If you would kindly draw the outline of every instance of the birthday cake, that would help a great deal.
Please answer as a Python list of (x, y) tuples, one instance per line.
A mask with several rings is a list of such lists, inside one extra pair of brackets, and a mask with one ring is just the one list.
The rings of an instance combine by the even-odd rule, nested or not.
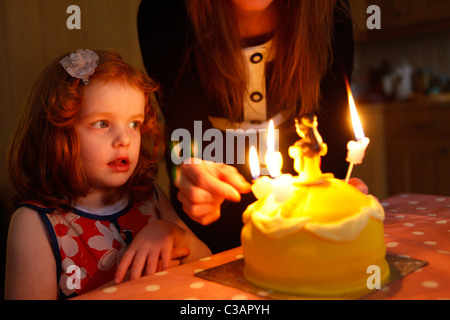
[[(244, 274), (248, 281), (260, 287), (286, 293), (305, 296), (323, 296), (327, 297), (340, 296), (367, 289), (368, 279), (374, 266), (379, 268), (379, 282), (385, 281), (389, 275), (389, 267), (385, 259), (386, 252), (383, 227), (384, 211), (381, 205), (374, 197), (364, 194), (354, 187), (328, 173), (324, 174), (320, 171), (318, 158), (326, 152), (326, 146), (321, 140), (320, 135), (313, 129), (313, 138), (297, 127), (299, 134), (304, 138), (290, 148), (289, 153), (295, 158), (294, 166), (299, 176), (284, 175), (276, 181), (269, 182), (267, 177), (259, 178), (254, 184), (252, 189), (258, 199), (245, 210), (243, 217), (244, 225), (241, 235), (245, 263)], [(315, 143), (314, 154), (305, 155), (312, 149), (305, 148), (305, 143)], [(306, 121), (311, 126), (318, 121), (314, 118)]]

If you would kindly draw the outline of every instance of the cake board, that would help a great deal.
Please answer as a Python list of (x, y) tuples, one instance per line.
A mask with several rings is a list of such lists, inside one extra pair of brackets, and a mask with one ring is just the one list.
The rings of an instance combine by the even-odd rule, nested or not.
[[(306, 296), (296, 295), (274, 291), (269, 289), (262, 288), (252, 284), (245, 277), (243, 271), (245, 263), (243, 257), (231, 262), (195, 273), (195, 276), (211, 281), (252, 293), (265, 298), (277, 300), (304, 300), (321, 299), (328, 300), (332, 299), (351, 300), (361, 299), (379, 290), (377, 289), (369, 289), (335, 297), (326, 297)], [(387, 254), (386, 257), (390, 270), (390, 275), (381, 285), (381, 289), (395, 281), (400, 279), (412, 272), (422, 267), (426, 266), (428, 262), (411, 258), (392, 255)]]

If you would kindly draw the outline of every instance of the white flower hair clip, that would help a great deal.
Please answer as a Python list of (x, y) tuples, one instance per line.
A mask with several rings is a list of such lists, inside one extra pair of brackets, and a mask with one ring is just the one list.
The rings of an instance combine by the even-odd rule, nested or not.
[(95, 70), (98, 65), (99, 59), (98, 55), (94, 52), (90, 50), (86, 49), (78, 49), (77, 51), (72, 53), (61, 60), (60, 63), (64, 68), (71, 76), (82, 80), (86, 86), (89, 84), (89, 76), (94, 75)]

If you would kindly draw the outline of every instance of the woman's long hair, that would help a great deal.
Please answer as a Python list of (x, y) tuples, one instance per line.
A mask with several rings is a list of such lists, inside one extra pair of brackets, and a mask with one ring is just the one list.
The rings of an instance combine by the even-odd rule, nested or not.
[[(319, 105), (320, 93), (320, 82), (326, 71), (331, 61), (331, 44), (333, 21), (333, 12), (337, 0), (275, 0), (273, 4), (278, 14), (277, 24), (274, 33), (273, 40), (275, 47), (275, 58), (269, 81), (268, 99), (280, 111), (301, 104), (301, 113), (307, 113), (315, 111)], [(233, 14), (231, 0), (185, 0), (186, 5), (195, 34), (193, 48), (190, 54), (196, 63), (200, 79), (203, 85), (212, 101), (220, 101), (226, 114), (233, 120), (237, 120), (241, 116), (244, 96), (246, 88), (246, 70), (244, 58), (241, 50), (244, 45), (239, 36), (237, 21)]]
[[(80, 144), (74, 125), (79, 112), (85, 86), (81, 80), (70, 76), (59, 63), (66, 54), (51, 62), (43, 71), (32, 89), (10, 145), (7, 160), (9, 176), (16, 193), (13, 200), (15, 205), (23, 201), (36, 200), (50, 206), (71, 205), (78, 197), (87, 195), (89, 189), (79, 155)], [(117, 81), (143, 91), (146, 99), (145, 118), (141, 131), (141, 146), (139, 162), (135, 171), (126, 184), (120, 191), (121, 195), (112, 193), (107, 201), (112, 201), (125, 193), (136, 199), (141, 198), (150, 191), (135, 186), (148, 186), (157, 173), (157, 162), (162, 156), (164, 147), (163, 133), (156, 120), (156, 104), (154, 93), (159, 87), (143, 73), (126, 64), (118, 54), (98, 50), (99, 64), (94, 73), (89, 79), (91, 83), (97, 81)]]

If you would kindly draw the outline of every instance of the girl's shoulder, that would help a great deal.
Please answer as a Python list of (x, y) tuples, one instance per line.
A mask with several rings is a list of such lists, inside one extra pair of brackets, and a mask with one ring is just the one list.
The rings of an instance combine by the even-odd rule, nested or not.
[(47, 229), (38, 210), (32, 207), (26, 206), (21, 206), (16, 209), (13, 215), (10, 222), (8, 234), (8, 242), (12, 244), (16, 243), (17, 246), (30, 248), (35, 251), (37, 247), (41, 247), (43, 246), (47, 248), (49, 244)]
[(26, 201), (21, 203), (16, 207), (16, 211), (21, 210), (21, 212), (24, 211), (26, 212), (31, 210), (37, 213), (48, 213), (52, 212), (56, 210), (56, 209), (57, 208), (44, 205), (43, 203), (39, 201), (32, 200), (30, 201)]
[(14, 222), (20, 221), (21, 223), (29, 220), (40, 219), (39, 216), (39, 210), (30, 206), (25, 205), (21, 205), (16, 208), (11, 220), (11, 225)]
[(11, 219), (9, 229), (9, 235), (12, 237), (29, 235), (31, 239), (34, 235), (39, 237), (44, 236), (47, 238), (47, 233), (44, 221), (43, 222), (42, 215), (44, 214), (53, 212), (56, 209), (43, 206), (37, 202), (30, 202), (32, 201), (22, 203), (17, 207)]

